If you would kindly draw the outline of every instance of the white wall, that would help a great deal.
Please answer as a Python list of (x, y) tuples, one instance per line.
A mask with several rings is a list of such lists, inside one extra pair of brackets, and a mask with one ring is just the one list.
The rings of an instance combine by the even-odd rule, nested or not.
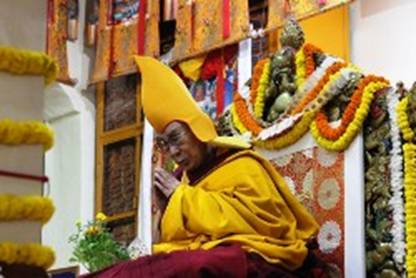
[(46, 17), (47, 11), (46, 7), (47, 1), (8, 0), (0, 0), (0, 45), (8, 45), (21, 48), (25, 48), (38, 51), (44, 51), (46, 44)]
[(69, 236), (76, 231), (75, 222), (79, 220), (85, 223), (93, 217), (94, 201), (95, 137), (95, 110), (92, 104), (75, 89), (62, 84), (55, 84), (45, 91), (45, 118), (55, 131), (55, 145), (45, 156), (45, 173), (50, 179), (50, 195), (56, 205), (56, 211), (48, 225), (44, 227), (42, 235), (42, 243), (54, 247), (56, 255), (56, 261), (52, 268), (66, 267), (70, 265), (69, 260), (72, 253), (72, 247), (68, 242)]
[(352, 62), (363, 68), (365, 71), (386, 77), (394, 84), (401, 79), (409, 87), (416, 79), (415, 69), (416, 61), (416, 38), (415, 34), (416, 26), (416, 1), (412, 0), (357, 0), (351, 6), (351, 15), (350, 19), (351, 25), (351, 56)]
[(71, 255), (71, 248), (68, 242), (68, 238), (75, 230), (75, 220), (80, 219), (81, 211), (80, 205), (81, 195), (81, 173), (79, 165), (81, 161), (79, 147), (81, 143), (80, 120), (80, 114), (78, 113), (71, 116), (58, 119), (50, 122), (56, 134), (56, 143), (53, 149), (46, 154), (45, 161), (45, 173), (50, 177), (50, 196), (54, 201), (57, 210), (47, 226), (43, 229), (42, 238), (42, 243), (54, 247), (56, 255), (56, 260), (53, 268), (60, 267), (64, 267), (68, 265), (68, 261)]
[(73, 248), (68, 242), (68, 237), (76, 231), (75, 222), (79, 219), (83, 224), (94, 217), (95, 157), (95, 104), (86, 98), (90, 65), (90, 49), (84, 49), (84, 38), (85, 0), (81, 0), (79, 8), (79, 22), (78, 39), (73, 42), (67, 42), (67, 48), (69, 72), (70, 77), (76, 79), (77, 83), (72, 87), (57, 83), (49, 87), (45, 93), (45, 100), (44, 119), (49, 122), (55, 132), (56, 140), (54, 148), (45, 155), (45, 174), (49, 176), (51, 185), (50, 194), (56, 204), (56, 213), (42, 232), (42, 244), (50, 245), (55, 249), (56, 259), (52, 269), (74, 265), (68, 261), (71, 256)]

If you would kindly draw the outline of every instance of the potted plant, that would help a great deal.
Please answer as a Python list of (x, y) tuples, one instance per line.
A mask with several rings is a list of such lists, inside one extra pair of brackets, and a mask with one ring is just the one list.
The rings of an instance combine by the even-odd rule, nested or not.
[(102, 213), (98, 213), (95, 219), (84, 225), (79, 221), (76, 224), (77, 232), (70, 236), (69, 241), (70, 243), (74, 244), (74, 250), (69, 262), (74, 262), (82, 264), (88, 271), (93, 272), (97, 271), (121, 261), (127, 260), (130, 258), (126, 247), (123, 246), (114, 240), (110, 231), (106, 226), (106, 216)]

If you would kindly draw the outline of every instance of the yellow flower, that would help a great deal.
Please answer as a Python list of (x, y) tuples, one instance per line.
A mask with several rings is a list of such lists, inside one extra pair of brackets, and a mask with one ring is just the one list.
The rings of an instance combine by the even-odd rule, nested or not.
[(86, 234), (89, 235), (95, 235), (100, 232), (100, 228), (94, 225), (91, 226), (87, 228), (89, 229), (86, 230)]
[(102, 222), (106, 220), (107, 218), (107, 217), (104, 213), (100, 212), (98, 214), (97, 212), (96, 219), (97, 220), (102, 221)]
[(89, 227), (88, 228), (86, 232), (87, 235), (91, 235), (92, 236), (98, 234), (100, 231), (101, 233), (101, 228), (99, 226), (93, 225)]

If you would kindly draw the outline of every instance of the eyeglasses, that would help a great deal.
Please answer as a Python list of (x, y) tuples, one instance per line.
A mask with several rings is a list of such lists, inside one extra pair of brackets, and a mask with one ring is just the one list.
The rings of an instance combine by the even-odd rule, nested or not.
[(182, 130), (182, 131), (175, 130), (166, 136), (166, 137), (161, 135), (156, 137), (155, 141), (157, 148), (165, 152), (169, 151), (170, 147), (176, 147), (178, 148), (182, 146), (185, 140), (186, 136), (186, 132)]

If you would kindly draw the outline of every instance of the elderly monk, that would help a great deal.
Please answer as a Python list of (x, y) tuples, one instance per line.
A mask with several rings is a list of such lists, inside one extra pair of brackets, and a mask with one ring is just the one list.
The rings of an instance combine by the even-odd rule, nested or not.
[(267, 159), (250, 149), (249, 144), (237, 138), (218, 136), (212, 121), (198, 106), (179, 77), (168, 67), (151, 57), (136, 57), (142, 80), (142, 102), (145, 115), (158, 134), (156, 138), (158, 145), (179, 165), (180, 179), (160, 168), (155, 170), (155, 185), (169, 200), (161, 221), (161, 241), (153, 246), (154, 255), (119, 264), (91, 276), (100, 277), (288, 277), (305, 276), (304, 272), (299, 272), (308, 254), (307, 241), (317, 233), (318, 226), (314, 219), (292, 194), (282, 178)]

